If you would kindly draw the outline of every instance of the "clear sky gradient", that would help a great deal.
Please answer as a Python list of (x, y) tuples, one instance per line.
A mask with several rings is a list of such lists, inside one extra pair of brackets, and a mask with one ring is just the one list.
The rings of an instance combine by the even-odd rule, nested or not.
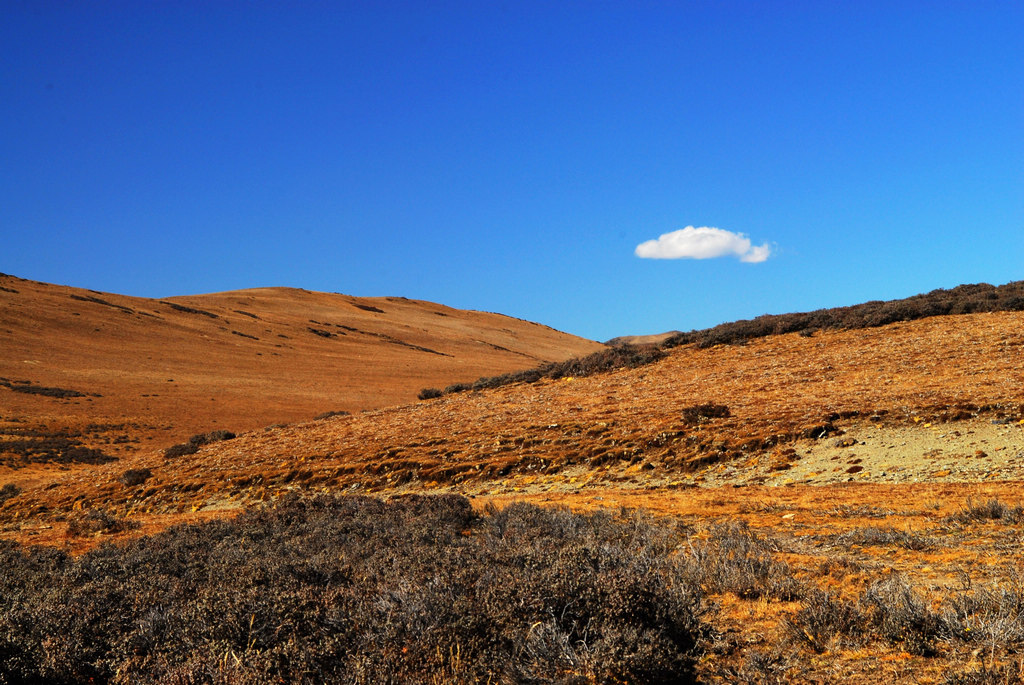
[(9, 2), (0, 3), (0, 271), (37, 280), (152, 298), (273, 285), (360, 295), (397, 295), (519, 316), (593, 339), (703, 327), (741, 318), (901, 297), (961, 283), (1024, 280), (1024, 2), (599, 2), (210, 2)]

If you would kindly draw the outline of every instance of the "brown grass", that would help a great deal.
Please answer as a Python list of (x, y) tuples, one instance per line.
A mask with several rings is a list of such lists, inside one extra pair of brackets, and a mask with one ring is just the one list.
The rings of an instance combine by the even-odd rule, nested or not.
[[(1024, 314), (1003, 312), (938, 317), (868, 329), (780, 335), (731, 346), (673, 348), (662, 361), (636, 369), (465, 392), (420, 402), (254, 430), (169, 461), (152, 448), (99, 468), (70, 465), (60, 481), (32, 481), (0, 506), (3, 537), (85, 550), (103, 539), (122, 541), (179, 521), (215, 518), (297, 493), (462, 493), (472, 497), (475, 508), (524, 502), (577, 509), (640, 508), (690, 527), (695, 552), (704, 544), (733, 544), (735, 563), (700, 581), (716, 605), (710, 621), (720, 635), (697, 667), (701, 682), (967, 683), (1020, 681), (1013, 599), (1021, 578), (1019, 556), (1024, 385)], [(90, 507), (143, 527), (84, 538), (68, 537), (69, 523)], [(130, 488), (118, 480), (129, 469), (150, 469), (151, 477)], [(38, 384), (89, 389), (89, 385), (39, 378)], [(402, 302), (380, 300), (380, 319)], [(128, 316), (119, 309), (83, 302), (118, 316)], [(966, 636), (976, 629), (989, 637), (987, 641)], [(272, 316), (248, 302), (244, 309)], [(322, 340), (336, 345), (352, 335)], [(313, 316), (322, 328), (331, 316)]]

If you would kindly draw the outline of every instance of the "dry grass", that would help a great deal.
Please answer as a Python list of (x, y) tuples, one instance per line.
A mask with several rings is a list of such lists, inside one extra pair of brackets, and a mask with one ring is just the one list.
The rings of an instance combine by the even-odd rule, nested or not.
[[(256, 430), (169, 460), (153, 449), (98, 468), (69, 465), (62, 478), (19, 483), (21, 492), (0, 504), (1, 536), (86, 552), (104, 539), (124, 543), (179, 521), (212, 520), (263, 503), (327, 493), (461, 493), (471, 497), (476, 511), (519, 503), (566, 506), (578, 511), (643, 509), (686, 532), (685, 555), (695, 562), (687, 577), (709, 600), (707, 619), (715, 634), (694, 666), (699, 682), (999, 683), (1020, 681), (1022, 642), (1021, 498), (1024, 314), (1005, 312), (931, 318), (870, 329), (783, 335), (722, 347), (677, 346), (662, 360), (640, 368), (491, 389), (468, 389), (428, 401)], [(142, 527), (75, 538), (69, 528), (90, 508)], [(446, 652), (435, 660), (439, 673), (456, 673), (466, 653)], [(150, 469), (145, 483), (125, 486), (126, 469)], [(331, 331), (330, 317), (320, 315), (317, 326)], [(128, 316), (118, 308), (102, 307), (112, 316)]]

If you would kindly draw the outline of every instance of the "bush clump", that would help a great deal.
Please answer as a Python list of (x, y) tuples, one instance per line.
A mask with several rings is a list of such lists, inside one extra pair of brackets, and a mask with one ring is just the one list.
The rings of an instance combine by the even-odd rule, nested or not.
[(535, 368), (513, 372), (491, 377), (483, 377), (472, 383), (457, 383), (446, 387), (443, 391), (432, 388), (423, 389), (420, 394), (420, 399), (425, 399), (424, 393), (441, 393), (432, 397), (471, 390), (481, 390), (495, 388), (518, 383), (534, 383), (544, 378), (555, 379), (570, 377), (584, 377), (625, 368), (637, 368), (663, 359), (667, 354), (654, 345), (636, 345), (624, 344), (607, 348), (584, 357), (576, 358), (561, 362), (552, 362)]
[(984, 521), (1001, 521), (1007, 523), (1016, 523), (1024, 519), (1024, 507), (1018, 506), (1010, 506), (996, 498), (992, 498), (985, 502), (976, 502), (969, 498), (964, 507), (957, 513), (947, 517), (947, 521), (951, 523), (967, 524)]
[(319, 414), (314, 417), (315, 420), (322, 420), (338, 416), (347, 416), (351, 415), (351, 412), (344, 410), (332, 410), (334, 411), (329, 411)]
[(0, 505), (21, 493), (21, 489), (16, 484), (8, 483), (3, 486), (0, 490)]
[(197, 453), (199, 448), (204, 445), (220, 441), (234, 439), (237, 435), (227, 430), (216, 430), (203, 434), (199, 434), (191, 436), (188, 442), (174, 445), (165, 449), (164, 454), (165, 458), (173, 458)]
[(885, 301), (874, 301), (852, 306), (817, 310), (810, 312), (760, 316), (753, 319), (724, 323), (711, 328), (676, 334), (663, 341), (662, 348), (668, 348), (690, 344), (703, 348), (724, 344), (741, 344), (752, 339), (795, 332), (809, 337), (819, 330), (846, 330), (878, 327), (894, 323), (936, 316), (979, 312), (1024, 311), (1024, 281), (1017, 281), (998, 286), (983, 284), (962, 285), (949, 290), (941, 289), (899, 300)]
[(0, 682), (107, 682), (111, 683), (286, 682), (303, 683), (582, 682), (693, 683), (695, 662), (710, 635), (704, 617), (707, 607), (700, 588), (690, 580), (678, 532), (636, 514), (580, 514), (519, 504), (477, 515), (466, 498), (409, 496), (387, 502), (365, 497), (290, 499), (275, 507), (248, 511), (233, 520), (183, 526), (118, 546), (104, 545), (75, 559), (59, 550), (0, 545)]
[(139, 524), (133, 521), (117, 517), (102, 509), (87, 509), (82, 516), (72, 519), (68, 525), (68, 533), (73, 536), (81, 537), (99, 534), (111, 534), (138, 528)]
[(442, 396), (444, 392), (436, 388), (426, 388), (421, 390), (418, 394), (418, 399), (425, 400), (437, 398)]
[(707, 591), (715, 593), (730, 592), (741, 598), (748, 599), (767, 597), (789, 601), (798, 599), (804, 595), (804, 588), (793, 576), (792, 571), (787, 564), (774, 558), (779, 549), (773, 541), (761, 537), (754, 533), (745, 522), (736, 522), (716, 526), (710, 530), (710, 536), (707, 542), (695, 547), (692, 552), (694, 580)]
[(142, 468), (140, 469), (128, 469), (118, 477), (118, 481), (124, 485), (129, 487), (139, 485), (145, 483), (152, 475), (150, 468)]
[(715, 418), (726, 418), (731, 416), (731, 412), (728, 406), (711, 403), (699, 405), (684, 408), (681, 412), (681, 418), (683, 422), (688, 425), (696, 425)]
[(866, 527), (852, 530), (837, 537), (835, 542), (844, 548), (854, 545), (864, 545), (883, 546), (892, 545), (915, 551), (921, 551), (930, 549), (935, 546), (933, 541), (925, 537), (910, 532), (897, 530), (891, 527)]

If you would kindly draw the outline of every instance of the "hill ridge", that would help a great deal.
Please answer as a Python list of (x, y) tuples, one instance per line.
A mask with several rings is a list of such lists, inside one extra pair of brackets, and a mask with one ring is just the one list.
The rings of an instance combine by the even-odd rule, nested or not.
[(599, 343), (505, 317), (457, 309), (426, 301), (389, 297), (367, 298), (299, 289), (270, 287), (154, 299), (55, 285), (3, 274), (0, 283), (0, 430), (18, 430), (18, 435), (0, 434), (0, 463), (21, 463), (3, 444), (25, 440), (24, 431), (51, 435), (50, 442), (102, 451), (109, 456), (124, 456), (135, 451), (166, 446), (195, 434), (222, 427), (240, 431), (305, 419), (330, 411), (354, 412), (413, 401), (422, 385), (520, 368), (525, 363), (563, 359), (603, 348)]

